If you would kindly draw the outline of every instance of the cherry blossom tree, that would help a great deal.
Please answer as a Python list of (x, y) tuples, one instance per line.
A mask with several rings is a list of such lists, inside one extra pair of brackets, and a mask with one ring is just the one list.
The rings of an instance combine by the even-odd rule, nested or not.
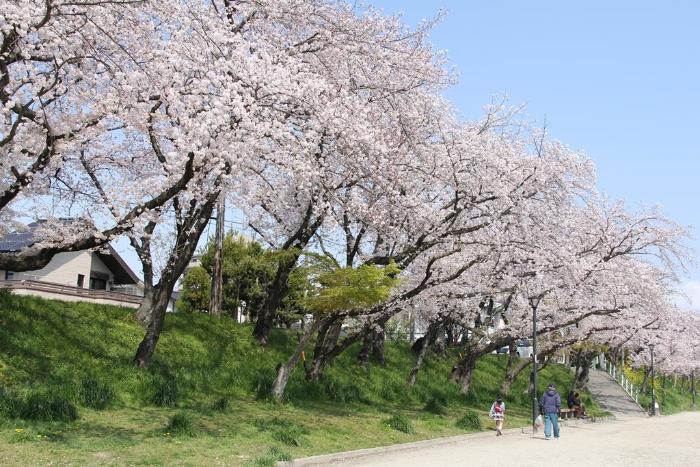
[[(167, 9), (169, 1), (157, 8), (150, 2), (122, 0), (106, 2), (39, 0), (26, 2), (6, 1), (1, 2), (0, 93), (0, 217), (2, 229), (18, 224), (26, 211), (49, 219), (39, 237), (43, 240), (19, 252), (0, 254), (0, 267), (13, 270), (39, 269), (57, 252), (79, 250), (103, 245), (131, 229), (142, 215), (160, 208), (186, 187), (196, 170), (192, 159), (186, 155), (171, 159), (168, 173), (151, 167), (159, 165), (144, 143), (151, 108), (164, 90), (160, 78), (171, 59), (159, 24), (154, 19), (157, 10)], [(59, 217), (73, 219), (69, 223)]]

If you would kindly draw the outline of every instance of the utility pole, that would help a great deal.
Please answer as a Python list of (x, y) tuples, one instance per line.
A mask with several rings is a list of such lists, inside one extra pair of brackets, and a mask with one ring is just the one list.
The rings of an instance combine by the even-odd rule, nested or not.
[(655, 386), (654, 363), (654, 345), (652, 344), (650, 345), (651, 359), (651, 415), (653, 416), (657, 414), (656, 409), (656, 401)]
[(222, 198), (217, 205), (216, 229), (215, 234), (215, 249), (213, 263), (213, 272), (209, 311), (211, 315), (219, 317), (221, 314), (223, 284), (222, 283), (222, 256), (224, 232), (225, 208), (225, 200)]
[(694, 370), (691, 374), (691, 383), (692, 403), (692, 408), (695, 409), (696, 407), (696, 397), (695, 380), (695, 376)]
[(532, 422), (533, 436), (537, 431), (536, 419), (539, 413), (539, 403), (537, 395), (537, 320), (536, 313), (541, 297), (531, 297), (529, 300), (532, 310), (533, 329), (532, 336), (532, 395)]

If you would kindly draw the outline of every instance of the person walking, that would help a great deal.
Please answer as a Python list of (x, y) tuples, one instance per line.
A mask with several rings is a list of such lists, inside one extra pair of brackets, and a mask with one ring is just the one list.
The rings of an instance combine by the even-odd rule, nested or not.
[(498, 397), (491, 407), (490, 412), (490, 417), (494, 419), (496, 426), (497, 436), (501, 436), (502, 432), (503, 424), (505, 416), (505, 404), (502, 399)]
[(553, 429), (554, 438), (558, 439), (560, 435), (560, 431), (558, 421), (558, 417), (561, 407), (561, 399), (556, 389), (555, 383), (550, 383), (548, 389), (542, 396), (540, 401), (540, 405), (543, 413), (545, 426), (544, 430), (546, 439), (550, 441)]

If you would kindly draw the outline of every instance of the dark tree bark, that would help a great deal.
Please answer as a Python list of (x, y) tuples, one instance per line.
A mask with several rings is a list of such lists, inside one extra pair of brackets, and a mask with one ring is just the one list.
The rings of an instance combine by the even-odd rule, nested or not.
[(274, 280), (268, 289), (264, 304), (257, 318), (253, 333), (263, 346), (266, 346), (281, 304), (287, 294), (289, 289), (288, 284), (289, 276), (296, 264), (300, 254), (293, 254), (291, 258), (286, 258), (279, 261)]
[(644, 376), (643, 381), (641, 387), (641, 392), (646, 395), (650, 373), (649, 369), (645, 367), (644, 372)]
[[(209, 194), (206, 201), (200, 204), (192, 203), (185, 217), (178, 216), (176, 241), (158, 284), (148, 288), (143, 304), (137, 312), (147, 325), (146, 333), (134, 357), (134, 363), (139, 367), (147, 367), (150, 363), (162, 330), (168, 303), (177, 280), (182, 274), (190, 261), (202, 234), (208, 223), (219, 195), (218, 190)], [(149, 250), (140, 250), (139, 255), (149, 256), (147, 264), (152, 264)]]
[(435, 338), (436, 331), (438, 327), (437, 323), (431, 321), (425, 336), (420, 339), (420, 344), (417, 349), (417, 353), (416, 362), (409, 375), (408, 384), (412, 386), (416, 383), (418, 374), (421, 369), (431, 343)]
[(367, 365), (370, 361), (372, 359), (384, 366), (386, 365), (384, 353), (385, 333), (383, 328), (377, 331), (373, 329), (366, 332), (363, 339), (363, 343), (360, 351), (358, 355), (358, 363), (363, 367)]
[(460, 393), (465, 395), (468, 394), (473, 378), (473, 372), (475, 368), (477, 360), (480, 355), (478, 353), (471, 351), (465, 351), (465, 356), (452, 368), (451, 378), (459, 384), (460, 388)]
[(298, 362), (301, 355), (306, 345), (317, 328), (318, 328), (319, 320), (315, 319), (311, 324), (307, 326), (294, 351), (286, 363), (280, 363), (277, 367), (277, 375), (274, 381), (271, 389), (271, 393), (274, 398), (279, 401), (283, 398), (287, 383)]
[(517, 351), (517, 343), (513, 340), (509, 345), (509, 355), (506, 367), (504, 380), (501, 385), (500, 392), (501, 396), (505, 397), (509, 394), (512, 384), (521, 371), (530, 363), (530, 359), (521, 359)]
[(268, 288), (265, 301), (256, 322), (253, 333), (254, 337), (264, 346), (266, 346), (281, 304), (289, 290), (288, 279), (302, 252), (323, 222), (324, 216), (319, 214), (314, 220), (314, 202), (310, 202), (307, 207), (304, 218), (296, 232), (289, 237), (280, 250), (289, 251), (289, 256), (282, 258), (278, 263), (278, 268), (274, 279)]
[(581, 365), (581, 369), (575, 380), (574, 385), (575, 389), (583, 389), (586, 385), (588, 383), (590, 368), (593, 358), (590, 356), (586, 355), (582, 358)]
[(306, 379), (310, 381), (318, 380), (321, 376), (327, 365), (335, 355), (334, 351), (337, 345), (344, 320), (336, 316), (332, 316), (324, 319), (320, 326), (313, 356), (312, 362), (306, 372)]

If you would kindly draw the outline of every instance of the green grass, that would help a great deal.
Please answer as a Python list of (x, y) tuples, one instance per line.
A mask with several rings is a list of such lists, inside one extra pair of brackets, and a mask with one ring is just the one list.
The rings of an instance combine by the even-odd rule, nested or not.
[[(657, 399), (661, 413), (668, 415), (684, 411), (693, 410), (692, 403), (692, 397), (690, 381), (686, 378), (676, 378), (657, 374), (654, 385)], [(637, 387), (641, 387), (644, 376), (643, 371), (626, 368), (625, 373), (626, 377)], [(651, 384), (648, 380), (647, 388), (647, 392), (639, 395), (639, 404), (647, 410), (651, 411)], [(696, 395), (700, 391), (698, 387), (698, 381), (696, 378)]]
[[(276, 460), (453, 435), (494, 426), (486, 414), (498, 391), (505, 368), (505, 356), (488, 355), (478, 362), (470, 392), (463, 396), (447, 377), (457, 356), (428, 358), (414, 388), (405, 383), (414, 359), (406, 342), (387, 342), (385, 367), (370, 365), (364, 370), (355, 364), (358, 348), (352, 348), (336, 361), (319, 382), (307, 382), (299, 370), (292, 375), (284, 404), (271, 402), (267, 396), (277, 363), (288, 358), (297, 336), (276, 330), (267, 349), (262, 349), (251, 337), (251, 327), (204, 315), (169, 314), (150, 370), (136, 369), (130, 362), (143, 333), (129, 309), (80, 303), (68, 303), (4, 295), (0, 299), (0, 465), (47, 464), (184, 465), (269, 465)], [(78, 419), (72, 423), (40, 416), (30, 421), (13, 411), (34, 394), (41, 394), (76, 405)], [(530, 397), (524, 392), (528, 376), (523, 374), (514, 384), (508, 403), (507, 427), (527, 425), (530, 414)], [(540, 374), (541, 391), (553, 380), (564, 395), (571, 384), (570, 370), (553, 364)], [(408, 420), (412, 430), (398, 431), (386, 422), (395, 417)], [(467, 415), (470, 424), (459, 423)], [(57, 402), (59, 411), (68, 408)]]

